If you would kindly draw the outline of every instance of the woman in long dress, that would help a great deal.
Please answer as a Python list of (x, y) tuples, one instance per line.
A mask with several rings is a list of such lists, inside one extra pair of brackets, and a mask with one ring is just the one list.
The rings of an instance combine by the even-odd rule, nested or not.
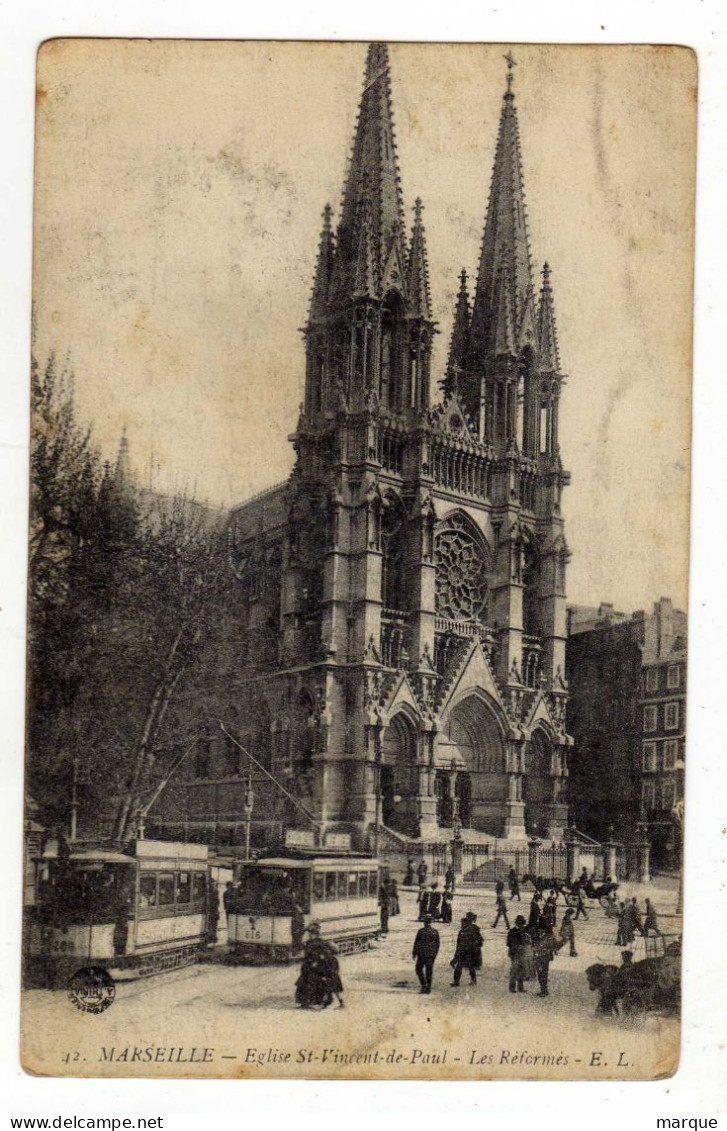
[(338, 1001), (339, 1007), (343, 1007), (343, 988), (340, 976), (336, 948), (330, 943), (320, 938), (320, 924), (313, 922), (307, 928), (309, 939), (305, 944), (300, 974), (296, 982), (295, 1001), (301, 1008), (312, 1009), (323, 1009), (332, 1003), (334, 996)]

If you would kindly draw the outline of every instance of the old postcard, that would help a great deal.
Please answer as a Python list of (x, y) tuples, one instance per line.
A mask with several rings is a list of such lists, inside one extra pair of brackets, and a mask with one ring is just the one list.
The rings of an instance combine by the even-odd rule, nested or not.
[(456, 1079), (655, 1079), (677, 1070), (680, 1038), (696, 57), (681, 47), (55, 40), (40, 48), (37, 80), (22, 1065), (44, 1075)]

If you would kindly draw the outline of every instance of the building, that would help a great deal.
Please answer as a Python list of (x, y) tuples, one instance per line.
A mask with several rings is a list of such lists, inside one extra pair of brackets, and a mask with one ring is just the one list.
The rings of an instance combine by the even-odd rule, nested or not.
[(686, 616), (662, 596), (649, 615), (640, 610), (629, 617), (604, 604), (597, 609), (574, 607), (568, 610), (567, 674), (570, 696), (567, 711), (567, 726), (574, 739), (571, 781), (571, 802), (575, 824), (591, 835), (630, 842), (646, 832), (652, 847), (652, 863), (658, 867), (671, 863), (677, 851), (678, 825), (672, 814), (677, 802), (683, 799), (683, 772), (686, 692)]
[[(568, 822), (565, 654), (567, 559), (560, 495), (570, 479), (559, 457), (558, 420), (562, 384), (551, 280), (547, 264), (536, 292), (532, 269), (511, 58), (502, 105), (484, 234), (472, 299), (462, 271), (447, 368), (438, 391), (431, 371), (432, 319), (423, 205), (417, 198), (407, 236), (393, 122), (389, 54), (384, 44), (368, 47), (363, 90), (338, 224), (325, 206), (305, 337), (305, 398), (292, 440), (296, 462), (289, 480), (232, 511), (230, 526), (231, 561), (247, 597), (247, 626), (259, 671), (247, 684), (243, 703), (231, 704), (234, 737), (219, 736), (199, 757), (185, 788), (185, 832), (217, 820), (199, 799), (215, 787), (218, 806), (231, 806), (224, 823), (239, 830), (243, 815), (231, 800), (250, 761), (235, 743), (255, 757), (254, 844), (291, 825), (351, 834), (355, 846), (371, 843), (372, 829), (383, 828), (402, 838), (449, 839), (454, 824), (475, 835), (523, 842), (529, 832), (559, 838)], [(169, 791), (179, 814), (180, 788)]]

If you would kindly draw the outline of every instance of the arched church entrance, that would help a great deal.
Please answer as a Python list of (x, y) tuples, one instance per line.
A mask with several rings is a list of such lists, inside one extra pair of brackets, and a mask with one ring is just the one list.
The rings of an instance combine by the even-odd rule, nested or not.
[(546, 733), (539, 727), (534, 732), (525, 752), (525, 773), (523, 781), (523, 799), (525, 803), (525, 822), (527, 834), (544, 836), (550, 823), (550, 807), (553, 800), (553, 788), (551, 772), (552, 744)]
[(473, 693), (456, 704), (449, 715), (439, 745), (440, 764), (447, 761), (450, 769), (439, 772), (449, 776), (449, 795), (451, 807), (463, 828), (471, 828), (497, 835), (502, 835), (507, 797), (507, 780), (505, 772), (505, 742), (502, 728), (496, 714), (495, 706), (490, 704), (484, 695)]
[(417, 748), (416, 728), (406, 715), (398, 712), (384, 732), (382, 744), (382, 763), (380, 769), (380, 795), (382, 824), (408, 835), (417, 835), (417, 809), (418, 773), (416, 764)]

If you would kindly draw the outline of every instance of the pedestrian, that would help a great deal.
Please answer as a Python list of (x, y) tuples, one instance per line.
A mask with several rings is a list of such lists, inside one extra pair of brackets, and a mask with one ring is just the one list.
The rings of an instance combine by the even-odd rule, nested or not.
[(412, 956), (415, 961), (415, 969), (420, 985), (420, 993), (425, 994), (431, 993), (434, 965), (440, 946), (439, 933), (432, 926), (432, 917), (427, 913), (424, 917), (424, 925), (418, 930), (413, 947)]
[(557, 911), (555, 895), (551, 893), (547, 899), (543, 911), (543, 915), (548, 925), (549, 929), (554, 931), (556, 922)]
[(438, 889), (438, 882), (434, 881), (431, 886), (430, 894), (429, 898), (428, 911), (434, 921), (440, 917), (440, 913), (442, 894)]
[(460, 985), (462, 970), (466, 968), (469, 972), (471, 985), (475, 985), (477, 981), (476, 970), (482, 966), (482, 949), (484, 941), (480, 930), (476, 923), (477, 915), (470, 911), (461, 921), (461, 925), (456, 944), (455, 954), (450, 964), (453, 968), (453, 979), (452, 986), (456, 987)]
[(449, 891), (454, 892), (455, 880), (455, 872), (452, 864), (449, 864), (445, 872), (445, 891)]
[(390, 910), (390, 899), (388, 883), (384, 877), (381, 882), (379, 887), (378, 900), (380, 919), (380, 932), (383, 936), (388, 934), (388, 926)]
[(394, 917), (400, 914), (400, 907), (398, 893), (398, 887), (396, 881), (392, 878), (390, 878), (388, 883), (389, 897), (389, 913), (390, 917)]
[(509, 931), (509, 922), (507, 912), (507, 907), (504, 892), (504, 886), (500, 883), (496, 889), (496, 916), (492, 928), (496, 928), (500, 918), (504, 918), (505, 926)]
[(532, 977), (532, 942), (527, 930), (524, 916), (518, 915), (515, 920), (515, 925), (508, 931), (506, 943), (510, 961), (509, 982), (509, 993), (525, 992), (524, 982)]
[(549, 996), (549, 970), (550, 964), (559, 947), (553, 931), (550, 927), (547, 919), (543, 917), (537, 927), (532, 932), (533, 957), (535, 970), (539, 985), (539, 997)]
[(427, 863), (423, 857), (418, 866), (417, 871), (418, 883), (420, 890), (424, 888), (426, 884), (428, 869)]
[(305, 1009), (326, 1008), (336, 997), (340, 1008), (343, 1008), (343, 991), (336, 949), (334, 945), (322, 939), (320, 924), (314, 921), (308, 925), (307, 931), (309, 938), (305, 944), (300, 974), (296, 982), (295, 1000), (300, 1007)]
[(629, 945), (629, 925), (625, 901), (619, 902), (616, 946), (625, 946)]
[(234, 885), (230, 880), (225, 884), (225, 889), (223, 893), (223, 905), (227, 921), (232, 913), (233, 909), (234, 898), (235, 892)]
[(403, 881), (403, 886), (408, 887), (414, 885), (414, 858), (408, 858), (406, 869)]
[(579, 883), (575, 890), (575, 895), (577, 900), (577, 904), (575, 916), (575, 920), (582, 916), (586, 919), (588, 919), (588, 914), (586, 910), (584, 899), (584, 893), (582, 885)]
[(512, 866), (509, 871), (508, 878), (510, 893), (510, 897), (511, 901), (516, 898), (519, 902), (521, 899), (519, 881), (516, 870)]
[(561, 925), (559, 934), (561, 942), (560, 947), (564, 946), (569, 942), (569, 957), (577, 957), (577, 952), (575, 946), (575, 932), (573, 922), (574, 912), (572, 908), (568, 908), (565, 912)]
[(450, 890), (445, 890), (442, 896), (441, 913), (441, 922), (449, 924), (452, 922), (452, 914), (453, 892)]
[(631, 901), (627, 906), (628, 917), (630, 926), (630, 931), (631, 937), (629, 941), (633, 942), (637, 930), (643, 936), (645, 931), (641, 921), (641, 916), (637, 898), (633, 897)]
[(541, 912), (542, 904), (540, 896), (537, 890), (536, 890), (532, 898), (530, 905), (528, 926), (536, 926), (539, 920)]
[(647, 938), (650, 930), (660, 937), (664, 937), (663, 933), (658, 925), (658, 917), (655, 909), (649, 898), (645, 898), (645, 915), (643, 927), (643, 934)]

